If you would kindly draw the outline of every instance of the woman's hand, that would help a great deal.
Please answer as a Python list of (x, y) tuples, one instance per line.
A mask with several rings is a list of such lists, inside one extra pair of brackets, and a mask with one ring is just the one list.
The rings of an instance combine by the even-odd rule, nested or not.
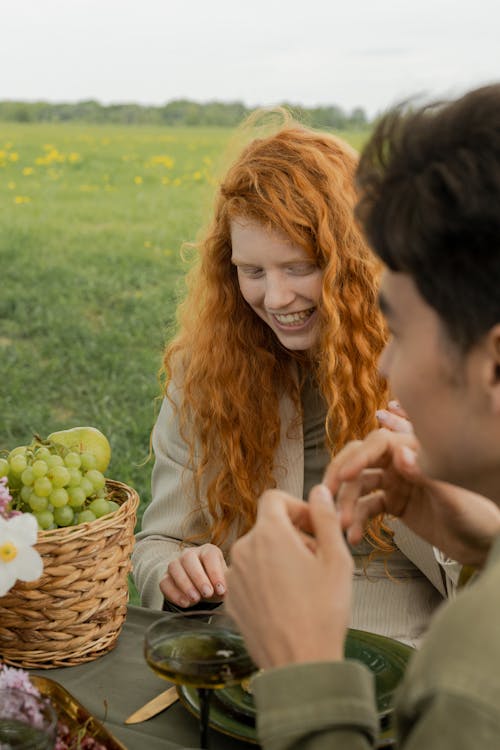
[(376, 415), (378, 421), (382, 428), (385, 428), (394, 432), (399, 432), (407, 434), (413, 433), (413, 427), (406, 414), (397, 401), (390, 401), (386, 409), (377, 410)]
[(182, 608), (190, 607), (198, 603), (201, 599), (212, 602), (222, 601), (226, 590), (226, 574), (227, 566), (221, 551), (217, 546), (208, 543), (200, 546), (185, 549), (178, 558), (169, 563), (166, 574), (159, 586), (165, 599)]

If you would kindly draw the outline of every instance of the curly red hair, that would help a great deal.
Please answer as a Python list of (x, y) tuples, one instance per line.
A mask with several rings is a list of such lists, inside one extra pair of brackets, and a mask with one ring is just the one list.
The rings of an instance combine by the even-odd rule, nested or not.
[[(298, 355), (283, 348), (269, 327), (255, 314), (242, 297), (231, 257), (230, 220), (242, 216), (285, 234), (292, 242), (302, 246), (323, 270), (318, 342), (307, 360), (327, 404), (326, 431), (328, 448), (334, 454), (349, 440), (362, 437), (376, 427), (375, 410), (386, 403), (386, 385), (377, 372), (377, 361), (387, 336), (377, 302), (379, 263), (369, 250), (354, 219), (356, 152), (341, 139), (291, 123), (269, 136), (252, 140), (228, 171), (218, 190), (212, 222), (198, 247), (199, 260), (187, 275), (187, 295), (178, 308), (179, 332), (166, 349), (163, 364), (166, 386), (179, 370), (183, 392), (180, 419), (182, 433), (189, 445), (198, 501), (202, 476), (207, 483), (206, 502), (212, 521), (209, 541), (220, 545), (235, 524), (240, 535), (252, 526), (256, 513), (256, 499), (266, 489), (274, 486), (273, 461), (280, 438), (279, 400), (284, 391), (295, 401), (300, 416), (300, 390), (291, 363)], [(376, 539), (381, 531), (380, 524), (372, 527)]]

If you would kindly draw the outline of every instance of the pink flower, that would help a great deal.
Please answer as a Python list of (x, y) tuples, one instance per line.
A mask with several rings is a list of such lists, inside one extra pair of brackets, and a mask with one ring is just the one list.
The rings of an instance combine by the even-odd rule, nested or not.
[(0, 665), (0, 690), (11, 688), (18, 689), (37, 697), (41, 696), (38, 690), (31, 682), (29, 675), (25, 670), (4, 665)]
[(9, 492), (7, 485), (7, 478), (8, 477), (4, 476), (0, 478), (0, 516), (7, 518), (9, 517), (11, 512), (9, 506), (10, 502), (12, 501), (12, 497)]

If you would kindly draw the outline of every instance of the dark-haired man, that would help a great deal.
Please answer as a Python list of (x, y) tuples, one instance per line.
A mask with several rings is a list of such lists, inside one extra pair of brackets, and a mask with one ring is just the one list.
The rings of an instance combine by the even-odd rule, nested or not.
[[(374, 746), (377, 722), (372, 676), (362, 664), (343, 660), (343, 646), (349, 618), (352, 563), (342, 532), (353, 543), (359, 542), (366, 520), (381, 512), (392, 513), (451, 558), (478, 569), (480, 575), (436, 614), (421, 651), (412, 658), (397, 698), (398, 747), (408, 750), (500, 748), (500, 84), (475, 90), (455, 102), (410, 112), (395, 111), (381, 122), (361, 158), (358, 175), (360, 188), (359, 217), (374, 249), (386, 265), (380, 299), (392, 336), (379, 364), (413, 424), (416, 435), (379, 431), (345, 447), (330, 464), (322, 485), (313, 489), (308, 505), (274, 490), (263, 495), (255, 528), (234, 546), (228, 581), (227, 607), (239, 623), (254, 657), (265, 672), (254, 680), (259, 737), (265, 750), (365, 750)], [(314, 535), (315, 545), (304, 544), (302, 530)]]

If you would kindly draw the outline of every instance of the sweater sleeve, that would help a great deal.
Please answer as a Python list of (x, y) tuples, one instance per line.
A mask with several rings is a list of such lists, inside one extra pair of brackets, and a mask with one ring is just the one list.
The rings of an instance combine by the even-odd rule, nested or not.
[(187, 467), (189, 453), (187, 445), (180, 436), (176, 412), (168, 399), (164, 399), (153, 433), (153, 447), (155, 459), (152, 475), (152, 499), (143, 516), (141, 530), (136, 536), (136, 543), (132, 554), (133, 574), (143, 606), (159, 609), (163, 607), (163, 598), (159, 585), (166, 572), (168, 563), (179, 555), (184, 538), (208, 532), (208, 524), (203, 512), (195, 507), (192, 473)]
[(257, 727), (259, 740), (264, 750), (331, 750), (338, 748), (344, 750), (368, 750), (374, 747), (378, 723), (374, 694), (374, 683), (372, 673), (363, 665), (354, 661), (343, 661), (293, 665), (267, 671), (256, 678), (252, 683), (257, 709)]

